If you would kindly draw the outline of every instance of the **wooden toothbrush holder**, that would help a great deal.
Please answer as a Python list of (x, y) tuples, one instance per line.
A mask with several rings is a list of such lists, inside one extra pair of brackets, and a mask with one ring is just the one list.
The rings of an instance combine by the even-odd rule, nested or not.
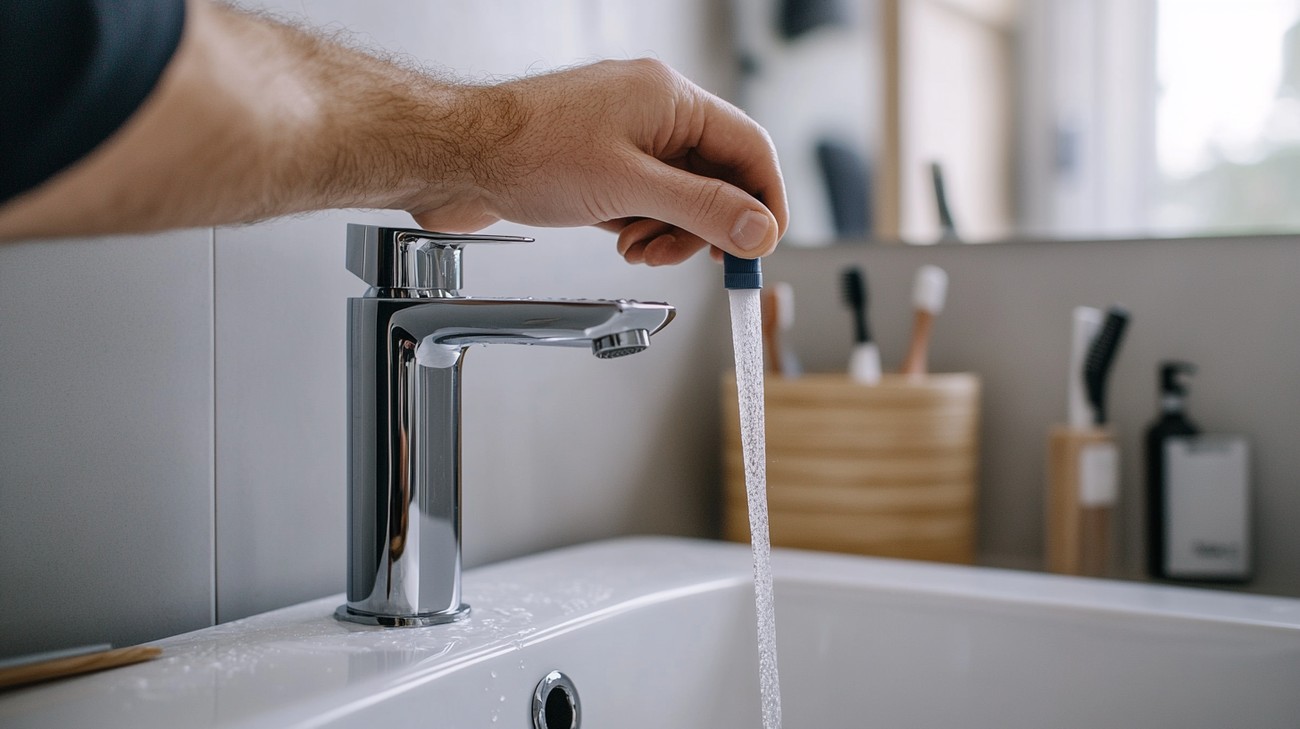
[(1118, 455), (1113, 432), (1101, 428), (1078, 429), (1059, 424), (1051, 429), (1048, 441), (1048, 482), (1045, 519), (1046, 569), (1061, 574), (1099, 577), (1110, 575), (1112, 568), (1113, 516), (1117, 502), (1119, 471)]
[[(771, 541), (776, 546), (969, 564), (975, 561), (980, 379), (972, 373), (956, 373), (912, 377), (888, 374), (874, 387), (857, 383), (844, 374), (813, 374), (793, 379), (767, 377), (765, 384), (768, 507)], [(724, 537), (737, 541), (750, 541), (734, 374), (726, 374), (722, 383), (725, 464), (723, 509)]]

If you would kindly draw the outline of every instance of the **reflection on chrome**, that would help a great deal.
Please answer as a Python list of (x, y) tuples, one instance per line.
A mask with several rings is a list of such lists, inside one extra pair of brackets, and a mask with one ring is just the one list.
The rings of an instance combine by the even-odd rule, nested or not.
[(590, 348), (597, 357), (610, 358), (642, 351), (676, 313), (669, 304), (626, 301), (500, 299), (472, 299), (461, 296), (461, 255), (465, 244), (528, 242), (528, 238), (436, 234), (418, 230), (348, 225), (347, 268), (372, 286), (363, 297), (349, 299), (348, 328), (348, 601), (335, 612), (340, 619), (383, 626), (416, 626), (455, 621), (469, 612), (461, 600), (460, 477), (460, 411), (461, 371), (465, 348), (474, 344), (525, 344)]

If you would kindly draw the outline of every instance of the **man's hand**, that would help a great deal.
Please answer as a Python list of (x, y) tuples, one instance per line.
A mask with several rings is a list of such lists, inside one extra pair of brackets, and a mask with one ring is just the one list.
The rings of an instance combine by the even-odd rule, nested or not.
[(787, 225), (786, 197), (775, 152), (765, 132), (738, 109), (705, 92), (659, 61), (640, 60), (602, 63), (469, 92), (467, 103), (495, 104), (504, 123), (486, 132), (493, 143), (484, 145), (468, 200), (426, 208), (417, 201), (408, 208), (420, 225), (435, 230), (471, 230), (500, 219), (541, 226), (599, 225), (619, 232), (618, 250), (630, 263), (677, 264), (709, 244), (747, 258), (770, 254)]
[(119, 233), (236, 223), (325, 208), (374, 207), (408, 210), (422, 227), (453, 232), (474, 230), (501, 219), (537, 226), (596, 225), (619, 232), (618, 250), (629, 262), (678, 263), (709, 244), (747, 258), (771, 253), (787, 224), (786, 198), (775, 153), (766, 133), (738, 109), (705, 92), (657, 61), (607, 62), (493, 86), (454, 85), (278, 23), (195, 0), (190, 0), (182, 43), (152, 95), (122, 128), (73, 167), (0, 207), (0, 239)]

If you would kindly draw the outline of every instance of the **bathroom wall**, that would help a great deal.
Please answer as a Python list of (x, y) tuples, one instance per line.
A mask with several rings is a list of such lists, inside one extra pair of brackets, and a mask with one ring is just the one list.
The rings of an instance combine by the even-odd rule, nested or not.
[[(409, 217), (398, 213), (336, 212), (246, 226), (141, 237), (0, 245), (0, 656), (82, 643), (143, 641), (342, 590), (344, 586), (344, 301), (366, 289), (343, 267), (344, 224), (351, 221), (410, 225)], [(680, 308), (678, 319), (640, 356), (604, 362), (574, 349), (482, 348), (467, 354), (464, 393), (464, 524), (466, 565), (610, 535), (639, 532), (708, 535), (713, 527), (714, 440), (713, 374), (722, 366), (711, 343), (725, 324), (712, 314), (725, 306), (714, 265), (702, 257), (681, 267), (655, 270), (624, 265), (609, 234), (588, 230), (528, 230), (503, 224), (496, 231), (535, 235), (535, 245), (467, 252), (465, 291), (472, 295), (594, 297), (668, 300)], [(260, 5), (282, 15), (355, 31), (356, 40), (475, 81), (513, 75), (604, 57), (657, 56), (712, 90), (729, 87), (726, 26), (716, 4), (676, 0), (648, 5), (622, 0), (466, 3), (389, 0), (283, 1)]]
[(71, 645), (136, 640), (193, 629), (213, 621), (213, 473), (212, 230), (190, 230), (145, 237), (0, 245), (0, 656)]
[[(344, 300), (365, 289), (343, 269), (343, 226), (348, 221), (406, 223), (403, 214), (343, 211), (249, 226), (100, 240), (0, 245), (0, 656), (99, 640), (129, 643), (191, 629), (343, 589)], [(1041, 551), (1043, 444), (1047, 425), (1064, 417), (1064, 373), (1070, 307), (1124, 301), (1136, 317), (1115, 374), (1112, 400), (1125, 448), (1125, 553), (1130, 572), (1139, 566), (1136, 439), (1154, 410), (1154, 369), (1157, 358), (1178, 355), (1200, 364), (1191, 411), (1209, 429), (1249, 432), (1256, 446), (1259, 576), (1252, 589), (1300, 596), (1300, 533), (1289, 526), (1300, 511), (1300, 437), (1300, 287), (1300, 239), (1268, 239), (915, 248), (782, 249), (767, 265), (769, 278), (793, 281), (799, 298), (795, 343), (811, 368), (839, 368), (847, 353), (849, 324), (834, 291), (840, 266), (862, 262), (872, 276), (876, 328), (889, 363), (896, 363), (904, 342), (911, 273), (924, 261), (944, 265), (953, 277), (949, 308), (937, 326), (934, 355), (938, 368), (978, 370), (985, 384), (981, 552), (986, 562), (1034, 567)], [(499, 232), (536, 234), (535, 245), (467, 252), (466, 293), (477, 295), (596, 296), (670, 300), (681, 314), (644, 355), (605, 362), (571, 350), (484, 347), (468, 354), (465, 379), (465, 546), (468, 565), (623, 532), (711, 535), (715, 527), (717, 373), (727, 364), (724, 305), (714, 265), (702, 258), (669, 270), (625, 266), (603, 232), (499, 227)], [(597, 0), (410, 3), (396, 0), (284, 2), (272, 7), (319, 22), (356, 28), (364, 42), (392, 48), (472, 78), (519, 73), (601, 56), (658, 55), (709, 88), (729, 88), (722, 2)]]
[(1119, 535), (1124, 575), (1140, 578), (1144, 563), (1141, 437), (1157, 411), (1156, 369), (1159, 359), (1182, 358), (1198, 365), (1189, 402), (1189, 415), (1207, 431), (1248, 433), (1254, 449), (1256, 578), (1245, 590), (1300, 596), (1300, 486), (1300, 285), (1300, 236), (1258, 238), (1004, 244), (987, 246), (885, 246), (779, 250), (764, 266), (768, 281), (788, 280), (796, 290), (796, 322), (793, 341), (809, 370), (841, 370), (847, 360), (851, 322), (837, 295), (839, 270), (852, 263), (863, 266), (870, 279), (873, 327), (887, 366), (898, 367), (911, 328), (910, 293), (916, 267), (929, 262), (946, 268), (951, 278), (947, 307), (935, 327), (932, 355), (935, 371), (975, 371), (984, 378), (979, 511), (979, 549), (984, 563), (1031, 569), (1041, 568), (1047, 429), (1064, 420), (1071, 311), (1075, 305), (1125, 304), (1133, 317), (1112, 376), (1109, 403), (1122, 448), (1122, 526)]

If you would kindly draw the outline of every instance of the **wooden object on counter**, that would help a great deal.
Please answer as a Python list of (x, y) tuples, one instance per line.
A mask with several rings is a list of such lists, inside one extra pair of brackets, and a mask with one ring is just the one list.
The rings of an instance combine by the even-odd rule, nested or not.
[(760, 305), (763, 339), (763, 349), (767, 371), (778, 377), (787, 374), (783, 371), (779, 327), (779, 305), (776, 292), (772, 287), (760, 289)]
[(1061, 574), (1101, 577), (1109, 574), (1111, 566), (1112, 515), (1117, 497), (1118, 483), (1117, 453), (1112, 433), (1102, 429), (1079, 430), (1059, 424), (1050, 431), (1048, 454), (1048, 493), (1046, 501), (1046, 566), (1049, 571)]
[[(768, 378), (765, 384), (768, 505), (772, 545), (778, 546), (959, 563), (974, 563), (980, 379), (971, 373), (909, 377), (887, 373), (877, 386), (857, 384), (843, 374), (810, 374), (797, 379)], [(724, 537), (738, 542), (750, 540), (734, 375), (727, 374), (722, 383), (725, 463), (724, 474)]]
[(134, 646), (30, 663), (0, 670), (0, 689), (10, 688), (59, 678), (68, 677), (151, 660), (161, 655), (162, 649), (150, 646)]

